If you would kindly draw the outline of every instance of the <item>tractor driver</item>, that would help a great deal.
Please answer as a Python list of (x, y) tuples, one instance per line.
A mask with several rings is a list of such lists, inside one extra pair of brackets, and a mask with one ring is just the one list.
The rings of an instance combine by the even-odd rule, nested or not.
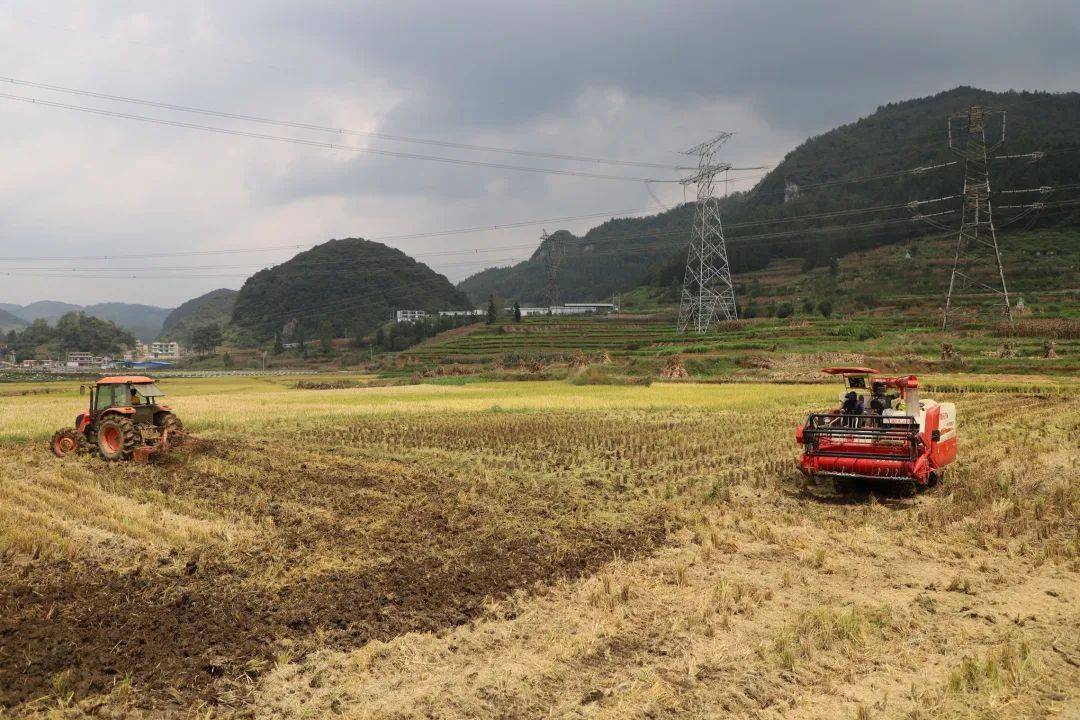
[(141, 404), (142, 400), (137, 391), (133, 386), (130, 391), (131, 401), (132, 406)]

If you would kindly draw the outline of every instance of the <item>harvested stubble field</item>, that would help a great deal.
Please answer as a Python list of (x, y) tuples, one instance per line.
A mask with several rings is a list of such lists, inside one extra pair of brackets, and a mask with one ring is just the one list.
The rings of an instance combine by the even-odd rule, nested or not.
[(1079, 392), (1059, 380), (1054, 394), (1021, 392), (1039, 379), (996, 385), (984, 375), (975, 391), (959, 392), (962, 458), (940, 487), (916, 496), (860, 490), (820, 497), (803, 493), (793, 470), (793, 430), (809, 411), (835, 400), (834, 386), (657, 384), (650, 387), (579, 386), (550, 382), (298, 390), (295, 378), (173, 380), (166, 389), (199, 441), (156, 464), (109, 466), (94, 458), (59, 461), (46, 454), (44, 441), (82, 402), (70, 384), (46, 395), (4, 397), (0, 410), (0, 715), (56, 717), (663, 717), (802, 718), (1075, 717), (1080, 711)]

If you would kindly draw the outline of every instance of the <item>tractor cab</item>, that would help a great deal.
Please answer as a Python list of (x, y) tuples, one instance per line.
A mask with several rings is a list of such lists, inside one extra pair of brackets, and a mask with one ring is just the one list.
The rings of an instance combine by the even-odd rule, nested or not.
[(113, 413), (128, 416), (133, 422), (152, 424), (159, 413), (171, 411), (169, 407), (161, 404), (160, 400), (165, 396), (152, 378), (141, 376), (117, 376), (101, 378), (90, 390), (90, 406), (87, 421), (95, 422), (104, 416)]

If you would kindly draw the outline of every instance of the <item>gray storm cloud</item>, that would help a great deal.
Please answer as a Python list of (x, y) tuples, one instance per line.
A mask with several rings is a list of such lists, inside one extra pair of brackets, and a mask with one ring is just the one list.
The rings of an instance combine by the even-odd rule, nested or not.
[[(680, 160), (676, 152), (724, 128), (738, 132), (728, 156), (739, 163), (775, 162), (803, 138), (868, 113), (880, 104), (967, 84), (993, 89), (1075, 90), (1080, 80), (1080, 8), (1074, 3), (677, 2), (483, 3), (412, 2), (402, 3), (275, 1), (214, 4), (61, 2), (0, 10), (0, 75), (169, 102), (320, 124), (514, 148), (668, 162)], [(22, 271), (0, 276), (0, 302), (120, 300), (172, 305), (217, 286), (238, 286), (246, 273), (289, 257), (288, 250), (194, 261), (190, 258), (123, 261), (123, 254), (315, 243), (339, 236), (381, 236), (649, 206), (644, 184), (563, 178), (323, 150), (98, 117), (0, 100), (0, 257), (109, 255), (118, 259), (0, 262), (0, 270), (33, 265), (57, 268), (56, 277)], [(400, 243), (407, 253), (531, 242), (540, 228)], [(1, 92), (264, 132), (263, 127), (0, 85)], [(396, 143), (359, 136), (348, 141), (359, 145), (506, 163), (581, 168), (578, 164)], [(62, 277), (61, 267), (131, 268), (133, 277), (117, 282)], [(430, 263), (456, 280), (479, 268), (457, 260)], [(167, 268), (215, 263), (237, 267), (181, 272)], [(659, 186), (664, 202), (682, 200), (677, 186)], [(324, 134), (295, 130), (293, 136), (327, 140)], [(594, 221), (579, 221), (568, 226), (579, 233)]]

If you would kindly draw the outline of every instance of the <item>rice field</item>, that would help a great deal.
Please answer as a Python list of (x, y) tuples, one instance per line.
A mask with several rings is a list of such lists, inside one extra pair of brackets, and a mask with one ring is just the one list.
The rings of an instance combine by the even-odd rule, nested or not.
[(926, 378), (935, 395), (958, 402), (961, 458), (939, 487), (915, 496), (887, 488), (854, 487), (841, 494), (808, 494), (794, 471), (794, 429), (808, 413), (836, 402), (834, 385), (654, 383), (650, 386), (582, 385), (559, 381), (363, 386), (364, 377), (345, 377), (339, 389), (305, 389), (288, 376), (175, 379), (164, 383), (171, 404), (198, 439), (156, 463), (112, 465), (91, 457), (56, 460), (44, 441), (85, 403), (75, 384), (59, 383), (34, 396), (8, 384), (0, 401), (0, 717), (174, 717), (527, 718), (540, 717), (983, 718), (1070, 717), (1080, 713), (1080, 482), (1080, 387), (1065, 379), (952, 375)]

